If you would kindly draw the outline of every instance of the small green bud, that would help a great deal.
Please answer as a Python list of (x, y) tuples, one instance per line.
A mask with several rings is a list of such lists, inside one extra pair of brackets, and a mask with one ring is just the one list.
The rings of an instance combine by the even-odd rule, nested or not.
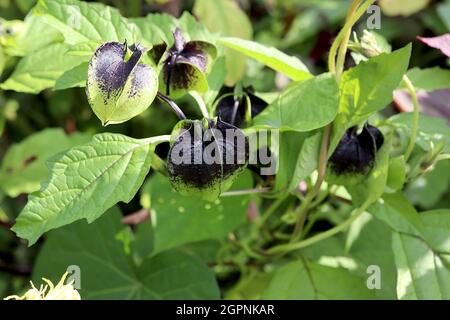
[(379, 55), (383, 53), (387, 53), (391, 52), (391, 47), (384, 37), (372, 31), (364, 30), (361, 38), (359, 40), (355, 33), (354, 40), (350, 42), (349, 47), (352, 51), (351, 55), (357, 64), (362, 61), (365, 61), (371, 58)]
[(101, 121), (103, 125), (114, 124), (125, 122), (146, 110), (154, 100), (156, 96), (158, 88), (158, 79), (156, 71), (148, 65), (138, 63), (145, 50), (142, 46), (136, 45), (129, 46), (116, 42), (108, 42), (99, 47), (94, 54), (89, 63), (87, 84), (86, 89), (87, 98), (94, 112)]

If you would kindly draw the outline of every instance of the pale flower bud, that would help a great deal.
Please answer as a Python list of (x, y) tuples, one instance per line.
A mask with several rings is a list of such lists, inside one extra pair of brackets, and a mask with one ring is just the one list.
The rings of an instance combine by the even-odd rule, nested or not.
[(68, 274), (67, 271), (55, 287), (52, 282), (45, 278), (41, 278), (47, 283), (45, 286), (41, 285), (39, 290), (35, 287), (33, 283), (30, 281), (32, 288), (27, 291), (23, 296), (12, 295), (5, 298), (4, 300), (82, 300), (77, 290), (73, 286), (73, 282), (67, 283), (69, 284), (64, 284), (66, 278)]

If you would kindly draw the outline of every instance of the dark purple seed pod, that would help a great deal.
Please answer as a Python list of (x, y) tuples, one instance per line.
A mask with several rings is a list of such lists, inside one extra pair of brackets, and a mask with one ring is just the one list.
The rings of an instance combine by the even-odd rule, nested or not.
[(243, 93), (239, 96), (235, 96), (233, 88), (226, 87), (222, 90), (222, 94), (216, 102), (215, 114), (223, 121), (229, 123), (238, 127), (242, 127), (246, 121), (262, 112), (268, 105), (265, 101), (255, 95), (251, 87), (244, 88)]
[(380, 149), (383, 144), (384, 140), (383, 134), (380, 130), (373, 126), (366, 124), (358, 135), (358, 129), (356, 126), (348, 129), (341, 140), (330, 158), (330, 166), (333, 172), (338, 175), (354, 173), (365, 173), (368, 169), (372, 168), (376, 153)]
[(212, 63), (217, 54), (216, 48), (213, 44), (203, 41), (186, 41), (180, 29), (176, 28), (174, 32), (174, 45), (167, 51), (167, 44), (160, 44), (153, 47), (149, 54), (157, 65), (161, 60), (163, 64), (159, 79), (160, 83), (160, 91), (166, 95), (175, 98), (182, 96), (190, 90), (201, 92), (206, 92), (208, 89), (208, 84), (206, 78), (206, 74), (210, 71)]
[(155, 70), (149, 66), (139, 63), (141, 57), (145, 49), (138, 45), (127, 46), (126, 43), (109, 42), (100, 46), (95, 52), (89, 63), (86, 90), (88, 100), (94, 112), (104, 125), (124, 122), (139, 114), (149, 107), (156, 95), (158, 87), (157, 75)]
[(167, 164), (170, 180), (174, 189), (185, 195), (198, 195), (208, 200), (215, 200), (220, 194), (228, 189), (234, 180), (247, 166), (249, 145), (248, 140), (240, 129), (218, 119), (205, 119), (201, 120), (182, 120), (173, 130), (171, 147), (168, 155)]

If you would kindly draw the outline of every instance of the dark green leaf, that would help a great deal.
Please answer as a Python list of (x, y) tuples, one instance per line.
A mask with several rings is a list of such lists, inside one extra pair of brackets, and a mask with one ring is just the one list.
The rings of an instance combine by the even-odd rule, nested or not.
[(341, 80), (340, 88), (339, 112), (334, 123), (332, 139), (331, 145), (332, 149), (336, 146), (344, 133), (347, 129), (355, 125), (360, 124), (367, 120), (372, 114), (386, 107), (392, 100), (393, 92), (398, 86), (407, 70), (411, 51), (411, 45), (407, 46), (391, 53), (385, 53), (375, 57), (365, 62), (362, 62), (344, 73)]
[(280, 94), (278, 99), (271, 104), (262, 112), (253, 119), (253, 128), (278, 129), (282, 131), (296, 131), (301, 132), (310, 131), (324, 126), (330, 123), (336, 117), (338, 106), (338, 90), (335, 78), (329, 74), (324, 74), (293, 85)]
[(428, 91), (450, 88), (450, 70), (443, 69), (438, 67), (434, 67), (425, 69), (415, 68), (408, 71), (407, 75), (413, 84), (416, 88)]
[[(424, 151), (430, 151), (435, 146), (441, 143), (445, 144), (445, 153), (450, 153), (450, 128), (445, 119), (438, 117), (432, 117), (424, 115), (420, 115), (419, 121), (417, 138), (416, 142)], [(411, 127), (413, 114), (410, 112), (406, 113), (401, 113), (390, 118), (388, 122), (398, 128), (405, 131), (409, 136), (411, 133)]]
[(121, 215), (117, 209), (111, 209), (105, 216), (89, 226), (85, 221), (80, 221), (68, 226), (50, 233), (48, 238), (38, 257), (33, 274), (34, 282), (39, 284), (41, 276), (54, 280), (58, 279), (70, 265), (79, 266), (81, 272), (80, 291), (81, 299), (219, 299), (219, 291), (213, 274), (200, 259), (179, 251), (169, 251), (144, 259), (140, 265), (136, 265), (124, 251), (123, 246), (116, 238), (118, 233), (123, 230), (123, 226), (120, 222)]
[(270, 284), (263, 297), (266, 299), (300, 299), (304, 300), (313, 299), (369, 299), (374, 297), (374, 292), (370, 290), (366, 287), (366, 279), (351, 274), (346, 270), (342, 268), (335, 268), (327, 267), (303, 259), (286, 264), (277, 270)]
[(396, 299), (396, 270), (394, 260), (394, 254), (392, 250), (392, 239), (393, 231), (384, 223), (373, 217), (367, 213), (365, 213), (354, 222), (353, 222), (349, 229), (346, 241), (346, 251), (360, 263), (364, 274), (368, 277), (367, 268), (370, 266), (378, 266), (380, 269), (380, 288), (375, 291), (377, 298), (386, 299)]
[(65, 71), (63, 75), (57, 79), (54, 86), (54, 90), (61, 90), (70, 88), (75, 87), (86, 87), (86, 80), (88, 72), (88, 62), (84, 62), (79, 65), (69, 70)]
[(288, 186), (288, 190), (292, 190), (298, 187), (299, 182), (307, 177), (317, 168), (321, 138), (322, 136), (320, 131), (315, 131), (311, 132), (285, 132), (281, 133), (280, 137), (278, 161), (279, 161), (279, 167), (276, 178), (276, 185), (278, 189)]
[[(214, 1), (204, 0), (196, 0), (193, 10), (193, 12), (200, 20), (211, 32), (218, 33), (224, 36), (232, 36), (247, 39), (251, 39), (253, 31), (250, 20), (236, 2), (227, 0), (218, 0)], [(227, 85), (234, 85), (244, 74), (246, 66), (246, 61), (244, 56), (229, 49), (225, 50), (226, 65), (228, 71), (226, 81)]]
[(57, 43), (35, 52), (23, 58), (18, 64), (12, 75), (4, 82), (0, 86), (3, 90), (12, 90), (20, 92), (33, 93), (38, 93), (44, 89), (52, 87), (57, 79), (63, 75), (66, 71), (71, 69), (83, 62), (80, 57), (72, 56), (67, 54), (69, 47), (61, 43)]
[(429, 243), (432, 248), (438, 252), (443, 253), (450, 254), (450, 209), (437, 209), (420, 213), (420, 217), (423, 224), (422, 233)]
[(426, 243), (419, 238), (399, 233), (396, 233), (393, 238), (393, 248), (397, 270), (397, 294), (399, 299), (428, 299), (450, 299), (450, 270), (445, 260), (450, 257), (444, 258), (432, 251)]
[(39, 190), (40, 182), (46, 178), (49, 172), (45, 164), (48, 158), (73, 146), (85, 143), (90, 139), (89, 135), (76, 134), (71, 136), (66, 135), (62, 129), (53, 129), (49, 128), (31, 135), (19, 143), (11, 146), (8, 150), (3, 159), (0, 174), (0, 184), (5, 193), (12, 197), (16, 197), (21, 193), (29, 193)]
[(95, 220), (113, 205), (120, 201), (129, 202), (141, 185), (150, 168), (153, 151), (152, 139), (137, 140), (119, 134), (105, 133), (94, 136), (91, 143), (75, 147), (49, 161), (51, 174), (49, 178), (42, 186), (40, 191), (30, 195), (29, 201), (17, 219), (13, 229), (19, 237), (29, 240), (29, 245), (33, 245), (44, 232), (73, 222), (84, 218), (91, 222)]
[(220, 43), (232, 49), (242, 53), (258, 61), (296, 81), (306, 80), (312, 76), (307, 68), (298, 58), (287, 55), (273, 47), (267, 47), (256, 42), (237, 38), (227, 37), (220, 38)]
[[(141, 198), (141, 202), (144, 206), (152, 209), (152, 221), (154, 221), (155, 236), (155, 252), (159, 252), (171, 248), (187, 243), (208, 239), (219, 239), (224, 237), (229, 233), (245, 222), (247, 206), (249, 201), (248, 197), (242, 196), (222, 197), (213, 202), (206, 201), (194, 196), (188, 197), (181, 196), (173, 191), (167, 178), (160, 175), (156, 175), (144, 186)], [(233, 189), (247, 189), (251, 187), (251, 178), (249, 174), (243, 174), (236, 182), (233, 186)]]
[(368, 211), (376, 217), (389, 225), (395, 231), (407, 234), (418, 235), (420, 234), (423, 226), (419, 216), (415, 208), (411, 205), (403, 194), (399, 192), (392, 194), (386, 194), (369, 208)]
[(414, 181), (407, 186), (405, 192), (408, 198), (413, 204), (425, 209), (429, 209), (436, 208), (437, 203), (441, 198), (446, 201), (445, 193), (449, 190), (450, 182), (450, 161), (439, 161), (434, 167), (432, 171)]
[(98, 3), (90, 3), (74, 0), (46, 0), (44, 1), (39, 1), (37, 5), (33, 10), (33, 14), (38, 16), (50, 26), (56, 29), (63, 34), (66, 43), (72, 45), (90, 41), (97, 41), (101, 42), (116, 41), (122, 42), (126, 40), (133, 44), (140, 36), (136, 26), (128, 22), (122, 17), (117, 9)]
[(387, 187), (389, 191), (397, 191), (402, 189), (406, 179), (406, 164), (403, 156), (398, 156), (400, 157), (392, 158), (389, 164), (387, 183)]

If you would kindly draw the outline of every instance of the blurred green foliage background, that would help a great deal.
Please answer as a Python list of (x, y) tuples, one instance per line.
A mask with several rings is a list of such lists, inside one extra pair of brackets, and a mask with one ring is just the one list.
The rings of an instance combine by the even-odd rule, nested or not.
[[(299, 56), (315, 75), (326, 70), (326, 58), (331, 43), (344, 20), (350, 1), (340, 0), (239, 0), (227, 5), (226, 9), (219, 11), (207, 7), (214, 0), (148, 0), (144, 1), (104, 0), (98, 1), (116, 7), (125, 17), (140, 17), (152, 12), (163, 12), (179, 17), (186, 10), (197, 16), (210, 31), (253, 40), (276, 47), (289, 54)], [(84, 89), (71, 89), (59, 91), (44, 90), (39, 95), (33, 95), (0, 90), (0, 130), (1, 134), (0, 157), (11, 164), (14, 170), (20, 171), (20, 167), (14, 167), (15, 158), (4, 159), (5, 153), (16, 144), (32, 134), (48, 128), (60, 128), (49, 134), (48, 147), (29, 141), (22, 149), (31, 153), (42, 152), (35, 149), (51, 147), (52, 139), (62, 139), (67, 146), (88, 140), (90, 135), (107, 130), (138, 138), (164, 134), (170, 131), (177, 119), (170, 110), (157, 103), (139, 116), (123, 124), (102, 128), (87, 102)], [(413, 54), (410, 67), (424, 67), (434, 66), (449, 67), (449, 61), (437, 50), (428, 47), (416, 40), (416, 36), (435, 36), (450, 32), (450, 1), (401, 1), (397, 7), (386, 0), (378, 2), (382, 9), (381, 29), (376, 31), (382, 35), (396, 48), (413, 42)], [(19, 291), (28, 283), (39, 245), (29, 248), (5, 227), (9, 227), (26, 202), (26, 194), (15, 193), (11, 184), (7, 191), (0, 189), (0, 297)], [(422, 177), (408, 187), (407, 196), (421, 211), (450, 206), (449, 188), (450, 176), (450, 162), (442, 161), (431, 174)], [(19, 59), (8, 55), (8, 41), (20, 26), (13, 20), (22, 20), (35, 4), (35, 0), (0, 0), (0, 83), (9, 77)], [(227, 68), (231, 78), (227, 78), (227, 83), (244, 76), (244, 84), (251, 85), (259, 92), (267, 93), (276, 92), (287, 85), (287, 79), (255, 61), (242, 59), (238, 56)], [(188, 97), (179, 103), (188, 116), (197, 112)], [(394, 104), (384, 113), (393, 114), (408, 107), (400, 104)], [(24, 177), (30, 180), (30, 191), (39, 186), (40, 177)], [(139, 208), (136, 202), (121, 206), (124, 212), (131, 212)], [(437, 113), (450, 121), (450, 104), (447, 100), (447, 111)], [(424, 112), (436, 112), (431, 104), (422, 106)], [(72, 134), (80, 131), (84, 134), (67, 138), (62, 132)], [(363, 22), (359, 24), (359, 30), (366, 28)], [(58, 150), (46, 150), (51, 154)], [(350, 58), (348, 64), (353, 64)]]

